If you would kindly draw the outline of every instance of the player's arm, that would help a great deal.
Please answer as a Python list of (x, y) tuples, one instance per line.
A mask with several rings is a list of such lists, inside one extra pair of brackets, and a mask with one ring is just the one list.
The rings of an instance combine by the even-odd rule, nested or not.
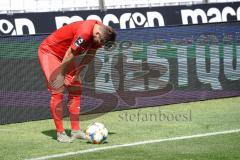
[(67, 50), (65, 55), (60, 66), (59, 74), (57, 75), (56, 80), (52, 83), (52, 87), (56, 88), (60, 88), (62, 85), (63, 87), (65, 76), (70, 65), (74, 60), (74, 58), (77, 53), (78, 52), (74, 51), (70, 46), (68, 50)]
[(78, 80), (80, 73), (85, 67), (86, 66), (91, 62), (92, 62), (95, 57), (96, 53), (97, 50), (95, 49), (90, 49), (83, 58), (80, 63), (78, 67), (73, 80), (76, 80), (74, 81)]
[(60, 68), (60, 75), (61, 73), (64, 77), (65, 76), (70, 65), (74, 60), (74, 58), (77, 54), (78, 53), (71, 48), (70, 46), (68, 50), (67, 50), (62, 62)]
[(98, 50), (94, 49), (90, 49), (86, 54), (81, 61), (79, 65), (80, 69), (81, 67), (82, 69), (92, 61), (93, 61), (94, 57), (95, 59), (96, 51)]

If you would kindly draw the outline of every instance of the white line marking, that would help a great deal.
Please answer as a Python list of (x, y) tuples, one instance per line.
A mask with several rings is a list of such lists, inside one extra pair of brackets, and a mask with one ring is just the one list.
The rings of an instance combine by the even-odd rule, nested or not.
[(195, 138), (212, 136), (226, 134), (235, 133), (240, 132), (240, 129), (236, 129), (232, 130), (222, 131), (217, 132), (213, 132), (201, 134), (192, 135), (188, 136), (182, 136), (169, 138), (153, 140), (143, 141), (131, 143), (125, 144), (115, 145), (103, 147), (89, 149), (77, 151), (75, 152), (70, 152), (59, 154), (55, 154), (47, 156), (37, 158), (27, 159), (28, 160), (46, 160), (54, 158), (58, 158), (68, 156), (74, 155), (87, 153), (100, 151), (112, 149), (117, 148), (133, 146), (141, 145), (146, 144), (154, 143), (158, 143), (162, 142), (179, 140), (190, 139)]

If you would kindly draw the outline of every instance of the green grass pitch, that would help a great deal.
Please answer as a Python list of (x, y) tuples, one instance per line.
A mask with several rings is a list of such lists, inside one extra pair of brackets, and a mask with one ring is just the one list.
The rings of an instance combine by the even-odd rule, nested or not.
[[(81, 121), (82, 128), (84, 129), (92, 122), (101, 122), (105, 124), (109, 131), (109, 135), (106, 143), (98, 145), (90, 144), (83, 140), (77, 140), (70, 144), (64, 144), (56, 142), (56, 137), (53, 126), (52, 120), (45, 120), (5, 125), (0, 125), (0, 160), (12, 160), (36, 158), (56, 154), (79, 151), (94, 148), (105, 147), (120, 144), (125, 144), (143, 141), (160, 139), (214, 132), (236, 129), (240, 129), (240, 97), (234, 98), (230, 98), (204, 101), (188, 103), (169, 105), (158, 107), (153, 107), (138, 109), (134, 109), (112, 112), (99, 116), (91, 115), (90, 119)], [(146, 159), (157, 160), (221, 160), (240, 159), (240, 133), (232, 133), (228, 134), (188, 139), (162, 142), (158, 143), (147, 144), (117, 148), (57, 158), (54, 159), (65, 160), (85, 160), (89, 159), (100, 160), (111, 160), (115, 159), (130, 160), (144, 160)], [(69, 121), (65, 118), (65, 128), (69, 130)]]

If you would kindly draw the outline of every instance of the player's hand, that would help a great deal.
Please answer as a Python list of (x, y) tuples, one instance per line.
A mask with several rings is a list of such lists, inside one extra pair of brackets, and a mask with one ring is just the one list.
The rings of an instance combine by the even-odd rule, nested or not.
[(72, 79), (72, 82), (77, 81), (81, 83), (82, 82), (81, 78), (79, 74), (75, 74)]
[(63, 86), (64, 84), (64, 79), (65, 79), (64, 75), (60, 74), (59, 73), (56, 77), (56, 78), (51, 84), (51, 86), (56, 89), (57, 89)]

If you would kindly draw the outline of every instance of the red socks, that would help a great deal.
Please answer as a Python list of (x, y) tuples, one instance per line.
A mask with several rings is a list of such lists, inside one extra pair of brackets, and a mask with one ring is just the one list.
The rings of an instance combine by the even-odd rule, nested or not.
[(54, 121), (56, 128), (57, 132), (62, 132), (64, 131), (62, 118), (63, 114), (63, 108), (62, 104), (63, 98), (63, 94), (61, 93), (57, 93), (59, 94), (52, 94), (50, 102), (50, 108), (52, 115), (52, 117)]
[[(63, 99), (63, 95), (62, 93), (58, 93), (56, 94), (52, 94), (50, 104), (50, 108), (52, 115), (56, 128), (57, 132), (63, 132), (64, 130), (62, 118), (63, 116), (63, 107), (62, 103)], [(71, 125), (72, 130), (79, 130), (80, 128), (79, 122), (80, 106), (80, 96), (77, 96), (69, 95), (69, 99), (68, 106)]]
[(69, 95), (69, 100), (68, 105), (69, 109), (69, 113), (71, 124), (72, 131), (73, 130), (79, 130), (80, 128), (79, 120), (80, 108), (80, 96), (77, 96)]

